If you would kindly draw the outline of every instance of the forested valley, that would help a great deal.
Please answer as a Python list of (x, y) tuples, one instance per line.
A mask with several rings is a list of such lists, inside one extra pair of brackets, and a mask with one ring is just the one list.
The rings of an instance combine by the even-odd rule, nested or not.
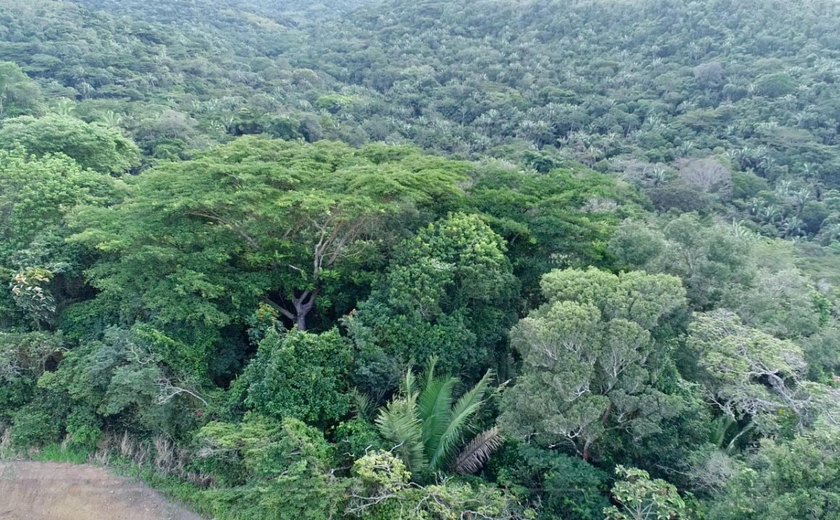
[(839, 520), (840, 516), (840, 6), (835, 0), (0, 0), (0, 457), (85, 461), (134, 472), (210, 520), (281, 520)]

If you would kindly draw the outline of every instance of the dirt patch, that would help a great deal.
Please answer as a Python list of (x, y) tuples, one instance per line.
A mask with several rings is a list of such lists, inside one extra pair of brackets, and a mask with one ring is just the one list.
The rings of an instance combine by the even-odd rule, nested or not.
[(183, 508), (169, 502), (160, 495), (137, 481), (113, 476), (103, 468), (65, 464), (26, 462), (0, 462), (0, 520), (201, 520), (201, 518)]

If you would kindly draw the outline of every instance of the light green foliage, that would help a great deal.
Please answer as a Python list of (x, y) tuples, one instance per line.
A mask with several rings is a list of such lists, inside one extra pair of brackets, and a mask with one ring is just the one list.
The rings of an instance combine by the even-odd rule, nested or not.
[[(408, 254), (409, 258), (405, 263), (409, 263), (412, 255), (435, 259), (455, 270), (453, 284), (454, 294), (451, 298), (456, 299), (456, 304), (468, 305), (474, 302), (490, 302), (503, 296), (507, 286), (514, 283), (509, 272), (509, 263), (505, 255), (506, 247), (499, 237), (479, 218), (464, 214), (453, 214), (446, 219), (419, 232), (412, 244), (414, 250)], [(438, 293), (436, 300), (440, 300), (444, 295)], [(421, 294), (414, 294), (414, 299), (420, 298)], [(436, 309), (429, 309), (433, 315)]]
[(320, 97), (316, 100), (315, 104), (318, 109), (327, 111), (332, 113), (336, 113), (352, 105), (353, 101), (352, 97), (337, 95), (326, 95)]
[[(729, 306), (738, 312), (745, 322), (776, 336), (791, 339), (803, 339), (818, 333), (830, 320), (836, 295), (832, 295), (833, 280), (821, 272), (822, 266), (809, 265), (805, 251), (813, 251), (814, 245), (806, 245), (799, 250), (793, 242), (780, 240), (764, 240), (749, 236), (752, 247), (752, 255), (759, 269), (751, 288), (742, 295), (734, 295)], [(817, 253), (826, 256), (826, 267), (830, 270), (834, 259), (829, 251), (820, 251), (817, 247)]]
[(73, 277), (78, 277), (86, 261), (76, 248), (67, 246), (63, 240), (69, 233), (66, 227), (66, 215), (78, 204), (103, 205), (114, 201), (119, 195), (119, 185), (103, 175), (81, 169), (77, 163), (64, 156), (32, 157), (19, 147), (11, 151), (0, 151), (0, 328), (12, 327), (45, 328), (55, 325), (56, 313), (77, 296), (78, 285), (64, 282)]
[(21, 310), (30, 318), (35, 329), (40, 329), (43, 324), (52, 324), (55, 318), (56, 308), (56, 302), (48, 287), (53, 278), (53, 273), (43, 268), (29, 268), (14, 275), (10, 285), (11, 294), (15, 304)]
[(244, 389), (246, 407), (256, 413), (279, 420), (285, 417), (294, 417), (312, 424), (323, 426), (333, 424), (348, 413), (351, 398), (347, 385), (351, 360), (350, 344), (334, 330), (320, 334), (309, 333), (293, 329), (282, 336), (272, 331), (260, 342), (258, 352), (236, 384)]
[(827, 318), (829, 304), (826, 298), (816, 290), (811, 280), (795, 267), (779, 270), (762, 269), (758, 272), (752, 289), (734, 297), (739, 299), (738, 313), (748, 325), (754, 326), (775, 336), (785, 338), (797, 338), (811, 336), (818, 332)]
[(652, 330), (664, 317), (685, 305), (685, 293), (679, 281), (673, 277), (664, 275), (650, 275), (643, 272), (629, 272), (616, 275), (597, 269), (591, 268), (587, 270), (556, 270), (544, 276), (541, 285), (543, 293), (548, 301), (548, 305), (565, 302), (572, 302), (581, 306), (595, 305), (605, 321), (622, 320), (634, 323), (643, 329)]
[(360, 514), (351, 509), (349, 517), (367, 520), (457, 520), (474, 517), (495, 520), (527, 520), (535, 517), (532, 510), (524, 510), (516, 504), (515, 499), (494, 487), (482, 484), (472, 484), (447, 482), (414, 489), (408, 488), (404, 490), (393, 499)]
[(833, 322), (818, 334), (807, 339), (802, 345), (809, 370), (809, 378), (816, 381), (828, 382), (834, 374), (840, 374), (840, 324)]
[[(170, 0), (1, 0), (0, 18), (0, 451), (55, 456), (63, 445), (77, 455), (110, 448), (120, 436), (144, 447), (159, 439), (173, 457), (139, 471), (170, 483), (206, 516), (223, 520), (482, 520), (603, 520), (612, 470), (621, 468), (610, 519), (685, 517), (679, 493), (707, 519), (837, 519), (836, 424), (840, 417), (840, 304), (840, 94), (840, 23), (833, 0), (432, 1), (368, 0)], [(418, 381), (399, 382), (434, 358), (442, 378), (429, 371)], [(485, 374), (491, 370), (502, 383), (498, 403)]]
[(78, 119), (54, 114), (50, 114), (40, 118), (26, 116), (0, 121), (0, 148), (8, 150), (20, 145), (29, 152), (38, 156), (61, 153), (73, 159), (83, 168), (115, 175), (122, 174), (139, 165), (139, 152), (135, 144), (118, 131), (98, 123), (86, 123)]
[(605, 520), (677, 520), (690, 518), (688, 509), (674, 486), (660, 479), (651, 479), (649, 474), (643, 470), (618, 466), (615, 473), (621, 480), (614, 485), (612, 489), (613, 500), (619, 505), (604, 509)]
[(8, 333), (0, 332), (0, 373), (4, 377), (10, 377), (18, 375), (28, 374), (38, 377), (45, 371), (48, 363), (53, 358), (59, 356), (64, 350), (62, 335), (39, 332), (27, 333)]
[(319, 431), (294, 418), (290, 418), (279, 421), (256, 414), (248, 414), (240, 424), (211, 422), (200, 429), (195, 437), (201, 447), (199, 451), (202, 467), (214, 473), (223, 482), (230, 484), (241, 484), (251, 477), (263, 479), (275, 477), (283, 473), (290, 466), (298, 463), (325, 468), (333, 456), (331, 448), (327, 445)]
[(504, 430), (516, 436), (532, 437), (544, 446), (567, 442), (585, 459), (590, 459), (592, 446), (612, 431), (627, 431), (637, 438), (659, 432), (658, 422), (680, 413), (681, 399), (676, 395), (670, 395), (656, 387), (660, 376), (669, 367), (668, 346), (655, 340), (652, 332), (666, 316), (685, 305), (685, 293), (678, 279), (665, 275), (650, 275), (638, 272), (615, 275), (594, 268), (586, 271), (576, 270), (555, 271), (543, 277), (543, 290), (548, 303), (519, 322), (511, 333), (512, 344), (523, 357), (523, 370), (514, 387), (505, 393), (500, 421)]
[(28, 156), (24, 150), (17, 148), (11, 151), (0, 151), (0, 253), (0, 265), (19, 267), (29, 256), (39, 260), (46, 256), (58, 264), (67, 257), (54, 250), (45, 252), (38, 248), (51, 247), (57, 248), (52, 234), (62, 227), (67, 213), (79, 204), (102, 204), (111, 201), (115, 195), (115, 183), (95, 173), (81, 169), (77, 163), (65, 157), (59, 156), (36, 158)]
[(678, 276), (685, 284), (692, 307), (698, 310), (710, 310), (717, 307), (726, 307), (736, 311), (746, 324), (780, 337), (789, 338), (807, 337), (818, 332), (828, 319), (830, 301), (816, 289), (811, 279), (798, 266), (799, 260), (794, 249), (786, 241), (765, 239), (740, 226), (706, 221), (690, 213), (665, 222), (661, 231), (637, 222), (627, 221), (619, 229), (611, 241), (610, 248), (623, 265)]
[(706, 517), (724, 520), (762, 520), (770, 518), (784, 518), (796, 520), (837, 518), (840, 513), (840, 432), (835, 424), (820, 424), (814, 430), (787, 441), (764, 440), (757, 451), (747, 457), (746, 463), (726, 485), (722, 494), (710, 503)]
[(383, 492), (390, 493), (400, 491), (406, 488), (411, 479), (411, 474), (401, 459), (386, 451), (375, 451), (356, 460), (353, 466), (353, 475), (359, 478), (368, 495), (372, 495)]
[(770, 97), (781, 97), (792, 93), (796, 87), (794, 80), (788, 75), (784, 73), (777, 73), (775, 74), (767, 74), (758, 78), (754, 85), (755, 91), (758, 95)]
[(254, 415), (250, 415), (239, 424), (216, 422), (209, 423), (201, 428), (196, 434), (196, 440), (199, 445), (197, 466), (204, 472), (212, 473), (219, 484), (225, 486), (234, 486), (243, 484), (252, 476), (274, 471), (275, 458), (281, 456), (281, 449), (277, 445), (281, 424), (277, 421)]
[[(489, 372), (475, 385), (456, 400), (453, 392), (459, 381), (453, 377), (435, 377), (435, 360), (427, 367), (421, 390), (416, 387), (416, 381), (411, 371), (407, 372), (399, 395), (382, 409), (375, 420), (381, 436), (393, 444), (394, 451), (403, 461), (408, 469), (419, 479), (425, 478), (427, 471), (443, 470), (451, 462), (453, 457), (463, 446), (466, 434), (485, 402), (489, 389), (491, 376)], [(492, 453), (495, 436), (483, 440), (487, 458)]]
[[(73, 239), (100, 252), (105, 257), (90, 272), (93, 285), (100, 289), (99, 303), (126, 321), (148, 317), (169, 334), (209, 350), (219, 343), (223, 328), (240, 324), (263, 303), (273, 306), (288, 323), (304, 331), (315, 316), (326, 323), (352, 308), (355, 293), (367, 284), (364, 267), (377, 261), (385, 240), (392, 236), (388, 224), (460, 198), (456, 184), (466, 166), (441, 159), (428, 158), (400, 148), (387, 157), (378, 157), (376, 148), (358, 151), (333, 143), (308, 145), (245, 137), (193, 161), (169, 164), (144, 173), (131, 183), (131, 193), (124, 203), (109, 209), (86, 209), (74, 221), (80, 233)], [(241, 360), (241, 345), (226, 345)]]
[(779, 420), (785, 420), (783, 411), (801, 417), (807, 410), (808, 398), (797, 385), (803, 377), (806, 369), (801, 348), (793, 343), (775, 338), (763, 332), (744, 326), (735, 314), (723, 310), (697, 315), (690, 327), (687, 345), (698, 355), (698, 364), (703, 370), (701, 377), (709, 396), (722, 412), (734, 419), (751, 419), (756, 421), (760, 427), (769, 428)]
[(510, 495), (488, 485), (448, 481), (423, 487), (411, 486), (409, 480), (411, 476), (400, 459), (388, 452), (379, 451), (368, 454), (354, 463), (353, 474), (358, 481), (352, 487), (346, 511), (347, 517), (368, 520), (458, 520), (466, 518), (481, 518), (493, 520), (522, 520), (534, 518), (534, 511), (521, 509)]
[(40, 89), (37, 84), (33, 81), (14, 63), (0, 61), (0, 119), (28, 115), (39, 115), (43, 109), (43, 97)]

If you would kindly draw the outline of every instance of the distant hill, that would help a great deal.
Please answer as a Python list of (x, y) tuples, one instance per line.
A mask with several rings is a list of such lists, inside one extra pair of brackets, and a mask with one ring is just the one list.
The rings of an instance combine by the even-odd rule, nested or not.
[(153, 159), (238, 135), (265, 132), (280, 138), (337, 139), (357, 145), (372, 141), (411, 143), (431, 151), (472, 158), (487, 154), (543, 170), (570, 160), (625, 177), (643, 187), (659, 209), (714, 211), (719, 204), (764, 232), (782, 236), (834, 236), (840, 204), (840, 155), (837, 148), (840, 125), (840, 18), (835, 1), (642, 0), (623, 2), (537, 0), (512, 2), (506, 0), (333, 2), (195, 1), (157, 2), (87, 0), (38, 4), (8, 0), (0, 21), (0, 60), (16, 61), (51, 94), (78, 100), (77, 112), (91, 120), (108, 111), (122, 113), (122, 124)]

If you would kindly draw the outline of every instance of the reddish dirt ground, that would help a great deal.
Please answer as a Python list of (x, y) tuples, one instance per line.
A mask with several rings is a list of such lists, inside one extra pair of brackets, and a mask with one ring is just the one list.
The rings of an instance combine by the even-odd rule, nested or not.
[(25, 462), (0, 462), (0, 520), (202, 520), (198, 516), (168, 501), (159, 494), (137, 481), (113, 476), (104, 469), (92, 466), (82, 466), (66, 464)]

